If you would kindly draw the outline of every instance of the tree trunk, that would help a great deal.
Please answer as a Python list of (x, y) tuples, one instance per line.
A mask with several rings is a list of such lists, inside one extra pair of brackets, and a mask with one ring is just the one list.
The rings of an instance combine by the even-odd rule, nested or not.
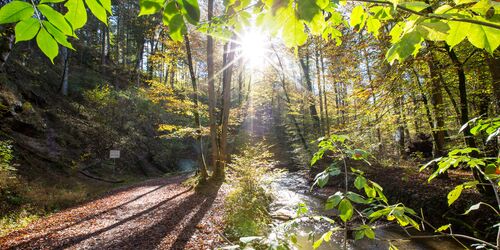
[(234, 51), (233, 47), (234, 43), (230, 42), (226, 45), (225, 54), (226, 52), (225, 61), (225, 65), (223, 65), (223, 88), (222, 111), (222, 124), (220, 142), (220, 161), (217, 167), (215, 174), (219, 177), (224, 178), (224, 171), (225, 167), (229, 160), (228, 158), (227, 151), (228, 123), (229, 125), (229, 113), (231, 106), (231, 85), (233, 69)]
[(330, 120), (328, 110), (327, 94), (326, 89), (326, 81), (325, 68), (323, 55), (323, 51), (321, 48), (320, 50), (321, 70), (323, 82), (323, 95), (324, 101), (325, 115), (326, 125), (325, 123), (326, 128), (326, 132), (329, 137), (330, 134)]
[(315, 53), (315, 57), (316, 75), (317, 87), (318, 89), (320, 113), (320, 130), (322, 135), (326, 134), (325, 133), (325, 123), (323, 103), (322, 101), (323, 99), (323, 91), (321, 85), (321, 70), (319, 62), (320, 57), (319, 54), (319, 50), (320, 50), (318, 42), (322, 39), (318, 39), (316, 44)]
[(63, 68), (62, 78), (61, 79), (60, 92), (62, 95), (67, 96), (68, 94), (68, 85), (69, 65), (69, 53), (66, 47), (62, 46), (60, 47), (62, 47), (61, 51)]
[(496, 113), (496, 114), (500, 114), (500, 56), (498, 56), (498, 52), (493, 55), (487, 55), (487, 60), (492, 80), (493, 95)]
[(307, 90), (309, 91), (308, 96), (309, 109), (311, 117), (313, 121), (313, 127), (316, 132), (319, 131), (320, 127), (320, 121), (315, 106), (314, 97), (313, 99), (314, 94), (312, 89), (312, 85), (310, 77), (309, 66), (309, 55), (307, 49), (305, 52), (305, 61), (303, 57), (299, 59), (304, 75), (306, 83)]
[(197, 137), (199, 145), (199, 152), (198, 162), (200, 170), (200, 178), (202, 182), (206, 181), (208, 175), (205, 163), (203, 151), (202, 130), (199, 114), (198, 105), (198, 88), (196, 80), (196, 76), (193, 67), (193, 63), (189, 38), (189, 34), (185, 34), (184, 36), (186, 51), (187, 60), (193, 91), (194, 115), (195, 126), (198, 128)]
[(444, 152), (445, 142), (445, 125), (444, 121), (443, 108), (443, 97), (438, 74), (438, 68), (435, 59), (430, 59), (428, 63), (430, 74), (430, 88), (431, 102), (433, 110), (435, 122), (434, 123), (435, 142), (435, 146), (433, 154), (435, 158), (443, 156)]
[[(219, 156), (219, 151), (217, 141), (217, 130), (215, 112), (215, 108), (216, 104), (215, 100), (214, 65), (214, 48), (213, 39), (211, 35), (207, 35), (207, 71), (208, 83), (209, 115), (210, 134), (211, 150), (211, 167), (216, 168)], [(208, 10), (207, 17), (209, 24), (212, 19), (213, 15), (214, 4), (214, 0), (208, 0)]]

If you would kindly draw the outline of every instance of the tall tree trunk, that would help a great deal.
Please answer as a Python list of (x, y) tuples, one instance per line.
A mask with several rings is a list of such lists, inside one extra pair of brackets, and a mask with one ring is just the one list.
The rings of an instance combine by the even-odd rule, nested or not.
[(101, 30), (101, 63), (102, 65), (106, 64), (106, 54), (105, 56), (106, 48), (106, 27), (103, 22), (99, 25), (102, 27)]
[[(216, 169), (219, 156), (219, 148), (217, 142), (217, 130), (215, 110), (216, 103), (215, 94), (214, 56), (214, 48), (213, 39), (211, 35), (207, 35), (207, 71), (208, 83), (209, 115), (210, 135), (211, 149), (211, 153), (212, 167)], [(212, 19), (213, 15), (214, 4), (214, 0), (208, 0), (208, 4), (207, 17), (209, 24)]]
[(68, 86), (69, 66), (69, 53), (66, 47), (62, 46), (60, 47), (62, 47), (61, 51), (62, 59), (63, 70), (62, 75), (60, 89), (60, 93), (65, 96), (69, 95), (68, 94)]
[(228, 158), (227, 145), (228, 130), (229, 118), (229, 114), (231, 106), (231, 85), (233, 69), (234, 51), (233, 47), (234, 43), (230, 41), (226, 46), (225, 66), (223, 64), (223, 88), (222, 111), (222, 124), (220, 142), (220, 161), (217, 167), (216, 173), (219, 177), (224, 178), (224, 170), (226, 165), (229, 160)]
[(487, 60), (489, 68), (489, 69), (492, 79), (493, 97), (495, 101), (494, 101), (496, 113), (497, 115), (500, 114), (500, 58), (498, 50), (494, 55), (487, 55)]
[(323, 103), (323, 91), (321, 85), (321, 70), (319, 62), (320, 58), (319, 52), (320, 48), (318, 47), (321, 45), (317, 44), (321, 41), (321, 39), (317, 39), (316, 43), (315, 52), (315, 57), (316, 75), (316, 79), (318, 91), (319, 98), (320, 116), (320, 130), (322, 135), (326, 134), (325, 133), (325, 123)]
[(433, 140), (434, 147), (436, 147), (436, 141), (438, 140), (437, 135), (429, 106), (429, 103), (427, 97), (423, 88), (423, 85), (420, 80), (419, 76), (416, 70), (414, 69), (413, 68), (413, 72), (415, 76), (416, 82), (418, 86), (420, 93), (422, 101), (423, 102), (427, 120), (429, 126), (431, 131), (431, 133)]
[(323, 50), (321, 47), (320, 51), (321, 69), (323, 84), (323, 98), (325, 111), (325, 115), (326, 125), (325, 123), (326, 128), (326, 132), (329, 137), (330, 133), (330, 120), (328, 110), (328, 105), (326, 87), (326, 81), (325, 68), (323, 54)]
[(202, 129), (199, 115), (198, 94), (198, 88), (196, 80), (196, 76), (193, 67), (193, 63), (189, 38), (189, 34), (185, 34), (184, 36), (186, 51), (187, 61), (190, 75), (191, 83), (193, 90), (194, 115), (195, 126), (198, 128), (197, 134), (197, 138), (199, 145), (199, 153), (198, 162), (200, 170), (200, 181), (205, 182), (208, 176), (208, 175), (205, 163), (203, 151)]
[(318, 132), (320, 128), (320, 122), (319, 117), (316, 110), (314, 99), (314, 94), (312, 89), (312, 85), (310, 76), (309, 67), (309, 54), (307, 49), (306, 48), (305, 55), (305, 59), (300, 57), (299, 61), (303, 71), (306, 83), (307, 90), (309, 91), (307, 101), (308, 99), (310, 115), (313, 121), (313, 126), (315, 131)]
[[(466, 124), (469, 120), (468, 109), (468, 105), (466, 83), (466, 77), (464, 68), (462, 63), (458, 58), (454, 50), (450, 49), (448, 45), (445, 44), (448, 55), (455, 67), (458, 78), (459, 91), (461, 114), (461, 123)], [(493, 192), (492, 188), (488, 184), (489, 182), (485, 180), (482, 174), (477, 169), (473, 168), (473, 174), (475, 179), (481, 183), (485, 183), (487, 185), (477, 185), (478, 191), (484, 194), (492, 194)], [(463, 131), (467, 147), (476, 148), (476, 143), (470, 131), (471, 126), (467, 126)], [(476, 157), (478, 156), (474, 150), (471, 154), (471, 156)]]
[[(371, 94), (373, 103), (373, 106), (376, 108), (377, 101), (375, 93), (375, 90), (372, 79), (371, 68), (369, 62), (368, 52), (367, 51), (365, 47), (364, 49), (365, 65), (366, 67), (369, 84), (371, 90)], [(383, 149), (382, 139), (381, 132), (378, 122), (379, 122), (379, 116), (378, 112), (375, 112), (376, 133), (378, 144), (378, 153), (381, 154)]]
[(170, 86), (173, 92), (174, 91), (175, 93), (175, 81), (177, 68), (175, 63), (173, 61), (170, 68), (171, 69), (170, 76)]
[(428, 63), (430, 74), (430, 87), (429, 87), (431, 98), (431, 103), (433, 108), (434, 118), (435, 119), (434, 128), (436, 136), (435, 138), (435, 146), (433, 154), (435, 158), (443, 156), (444, 152), (445, 142), (445, 130), (443, 103), (443, 97), (438, 74), (438, 68), (435, 59), (430, 59)]

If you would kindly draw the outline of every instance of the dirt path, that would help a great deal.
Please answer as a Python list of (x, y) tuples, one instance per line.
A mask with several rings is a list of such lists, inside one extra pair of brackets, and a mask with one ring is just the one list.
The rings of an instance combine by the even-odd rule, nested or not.
[(113, 191), (99, 199), (91, 201), (74, 208), (68, 209), (36, 222), (22, 230), (16, 231), (0, 239), (0, 249), (212, 249), (222, 241), (219, 233), (222, 229), (222, 211), (223, 191), (218, 188), (207, 194), (200, 194), (181, 184), (186, 176), (173, 177), (151, 180)]

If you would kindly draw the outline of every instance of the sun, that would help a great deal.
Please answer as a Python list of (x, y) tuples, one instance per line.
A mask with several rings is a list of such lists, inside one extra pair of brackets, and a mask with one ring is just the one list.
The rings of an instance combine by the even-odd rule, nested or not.
[(241, 40), (241, 49), (242, 55), (246, 62), (248, 62), (251, 68), (258, 68), (264, 65), (265, 60), (266, 52), (268, 50), (267, 46), (268, 42), (267, 43), (265, 34), (254, 29), (251, 29), (242, 35)]

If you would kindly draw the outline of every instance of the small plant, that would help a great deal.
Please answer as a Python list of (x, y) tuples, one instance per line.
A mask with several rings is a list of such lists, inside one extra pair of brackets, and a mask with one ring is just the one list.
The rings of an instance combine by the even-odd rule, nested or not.
[[(361, 149), (353, 148), (347, 136), (341, 135), (333, 135), (328, 138), (319, 138), (319, 148), (312, 158), (311, 162), (311, 166), (317, 163), (317, 161), (325, 157), (329, 157), (332, 163), (322, 172), (316, 175), (313, 186), (323, 187), (327, 184), (330, 177), (337, 176), (343, 174), (344, 184), (344, 191), (339, 191), (329, 197), (326, 202), (325, 206), (325, 210), (330, 210), (336, 208), (339, 212), (339, 217), (343, 223), (344, 239), (344, 249), (347, 249), (348, 233), (350, 226), (354, 231), (354, 239), (358, 240), (366, 237), (371, 239), (375, 238), (374, 228), (371, 224), (375, 221), (384, 218), (391, 221), (394, 220), (401, 226), (411, 226), (419, 230), (420, 228), (419, 224), (411, 217), (416, 215), (415, 211), (405, 206), (401, 203), (395, 204), (389, 204), (387, 199), (383, 192), (383, 188), (378, 184), (366, 178), (363, 171), (348, 166), (348, 161), (352, 160), (357, 161), (363, 161), (369, 164), (368, 159), (370, 155), (367, 151)], [(313, 246), (315, 248), (319, 247), (324, 241), (328, 241), (334, 231), (338, 231), (338, 227), (332, 230), (327, 232), (316, 241)], [(351, 175), (354, 180), (354, 186), (357, 190), (349, 191), (349, 180)], [(355, 225), (351, 225), (354, 219), (354, 214), (358, 215), (361, 223)], [(328, 220), (333, 224), (334, 220)], [(359, 209), (355, 204), (360, 205)]]
[(237, 238), (246, 236), (261, 235), (265, 233), (268, 224), (271, 220), (268, 209), (271, 200), (263, 186), (268, 170), (267, 166), (273, 164), (269, 159), (273, 156), (264, 144), (250, 145), (246, 146), (240, 155), (235, 155), (229, 169), (233, 170), (230, 179), (232, 186), (232, 190), (228, 195), (225, 202), (226, 212), (225, 210), (226, 232), (231, 238)]
[(10, 141), (0, 141), (0, 171), (7, 171), (16, 170), (11, 166), (11, 162), (13, 158), (13, 153), (12, 146)]

